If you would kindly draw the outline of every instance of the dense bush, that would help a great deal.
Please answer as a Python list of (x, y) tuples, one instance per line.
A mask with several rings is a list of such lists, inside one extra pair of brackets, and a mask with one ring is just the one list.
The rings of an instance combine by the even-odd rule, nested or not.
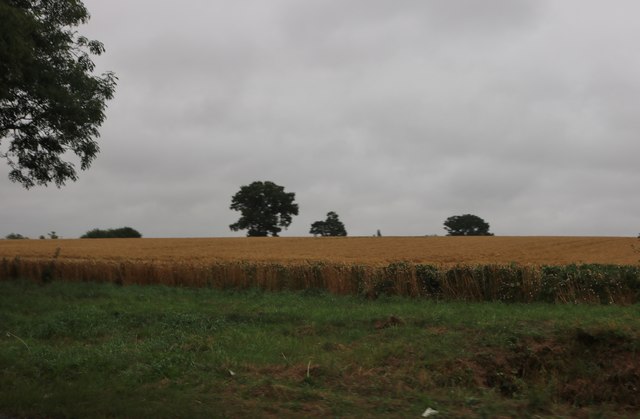
[(28, 239), (28, 237), (26, 237), (20, 234), (16, 233), (11, 233), (4, 237), (9, 240), (15, 240)]
[(97, 228), (89, 231), (80, 238), (140, 238), (143, 236), (138, 231), (130, 227), (122, 227), (122, 228), (102, 230)]

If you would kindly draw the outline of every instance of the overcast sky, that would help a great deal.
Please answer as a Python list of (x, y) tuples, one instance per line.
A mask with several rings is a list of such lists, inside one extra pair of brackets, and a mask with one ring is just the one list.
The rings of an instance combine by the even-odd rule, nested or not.
[(37, 187), (27, 190), (7, 179), (7, 163), (0, 161), (0, 237), (14, 231), (34, 238), (53, 230), (63, 237), (77, 237), (92, 228), (136, 227), (145, 237), (243, 236), (228, 229), (240, 214), (229, 209), (232, 194), (253, 181), (270, 180), (295, 193), (301, 212), (283, 236), (306, 236), (313, 221), (324, 220), (328, 211), (338, 212), (350, 235), (405, 235), (446, 234), (442, 224), (448, 216), (473, 213), (488, 221), (495, 235), (593, 235), (636, 236), (640, 231), (640, 3), (636, 0), (430, 0), (186, 0), (178, 3), (143, 0), (84, 0), (93, 18), (79, 32), (104, 42), (107, 52), (96, 60), (99, 71), (113, 70), (119, 78), (116, 97), (110, 101), (100, 139), (101, 152), (91, 168), (65, 187)]

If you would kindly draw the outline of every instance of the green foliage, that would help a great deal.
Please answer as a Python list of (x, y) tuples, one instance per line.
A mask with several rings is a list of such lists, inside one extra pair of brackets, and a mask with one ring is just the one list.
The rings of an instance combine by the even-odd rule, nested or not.
[(59, 187), (78, 178), (74, 164), (62, 159), (71, 152), (79, 157), (82, 171), (89, 167), (99, 150), (95, 138), (99, 136), (98, 129), (105, 119), (105, 102), (113, 97), (116, 81), (115, 74), (108, 72), (99, 76), (93, 75), (94, 65), (90, 56), (103, 54), (104, 48), (100, 42), (78, 35), (76, 27), (89, 21), (89, 13), (80, 0), (34, 0), (30, 1), (4, 0), (0, 2), (0, 143), (7, 141), (5, 151), (0, 156), (5, 158), (10, 168), (9, 178), (27, 188), (54, 183)]
[(429, 265), (415, 265), (415, 273), (420, 289), (420, 294), (429, 297), (475, 301), (532, 302), (569, 303), (632, 304), (640, 301), (640, 266), (587, 264), (582, 265), (550, 266), (537, 267), (513, 265), (488, 265), (468, 266), (464, 265), (440, 268)]
[(295, 193), (286, 193), (283, 187), (269, 181), (257, 181), (242, 187), (232, 198), (230, 209), (241, 212), (241, 217), (237, 222), (229, 226), (232, 231), (247, 230), (247, 237), (265, 237), (271, 235), (277, 237), (282, 228), (286, 228), (291, 224), (293, 215), (298, 215), (298, 205), (294, 203)]
[[(216, 417), (417, 417), (429, 406), (439, 411), (442, 417), (597, 417), (633, 417), (640, 407), (638, 391), (640, 306), (607, 306), (449, 302), (384, 297), (374, 301), (354, 297), (302, 292), (227, 291), (156, 286), (117, 287), (111, 284), (54, 282), (45, 285), (23, 281), (0, 281), (0, 412), (7, 417), (210, 417), (212, 411)], [(398, 263), (387, 272), (403, 275), (409, 264)]]
[(80, 237), (82, 238), (141, 238), (143, 235), (136, 230), (130, 227), (121, 227), (123, 228), (109, 229), (105, 229), (107, 230), (97, 228), (90, 230)]
[(584, 265), (548, 266), (541, 267), (541, 275), (539, 300), (553, 302), (568, 302), (572, 303), (587, 302), (598, 302), (604, 304), (610, 304), (616, 302), (634, 303), (640, 301), (640, 267), (632, 266), (586, 264)]
[(327, 219), (324, 221), (317, 221), (311, 224), (310, 234), (323, 236), (347, 236), (347, 233), (344, 224), (340, 221), (337, 213), (331, 211), (327, 213)]
[(17, 233), (11, 233), (5, 236), (5, 238), (9, 240), (17, 240), (28, 239), (28, 237), (22, 235)]
[(489, 232), (489, 224), (479, 217), (471, 214), (466, 214), (462, 215), (450, 216), (444, 223), (445, 229), (449, 236), (492, 236), (493, 234)]
[(427, 296), (433, 298), (440, 298), (442, 295), (442, 287), (438, 277), (438, 268), (434, 266), (421, 264), (415, 267), (416, 275), (421, 295)]

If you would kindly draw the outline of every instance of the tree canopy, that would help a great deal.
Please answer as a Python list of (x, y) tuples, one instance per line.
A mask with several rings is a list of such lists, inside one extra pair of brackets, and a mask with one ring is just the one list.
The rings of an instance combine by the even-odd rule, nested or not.
[(311, 224), (310, 234), (323, 236), (347, 236), (347, 232), (343, 223), (339, 219), (338, 214), (332, 211), (327, 213), (327, 217), (325, 221), (317, 221)]
[(143, 236), (138, 231), (130, 227), (121, 227), (123, 228), (111, 229), (107, 229), (105, 230), (97, 228), (91, 230), (80, 237), (83, 238), (140, 238)]
[(247, 230), (247, 237), (264, 237), (269, 235), (277, 237), (282, 228), (286, 228), (292, 223), (292, 216), (298, 215), (298, 205), (294, 203), (295, 193), (284, 192), (284, 188), (270, 181), (257, 181), (243, 187), (232, 197), (231, 210), (240, 211), (241, 215), (239, 220), (229, 226), (232, 231)]
[(466, 214), (462, 215), (450, 216), (444, 223), (444, 228), (448, 233), (449, 236), (492, 236), (493, 234), (489, 232), (490, 225), (480, 217), (470, 214)]
[(104, 44), (77, 34), (76, 27), (87, 22), (91, 16), (80, 0), (0, 0), (0, 157), (5, 159), (10, 167), (9, 178), (27, 188), (54, 183), (60, 188), (67, 181), (77, 181), (77, 172), (74, 164), (66, 160), (71, 152), (79, 158), (81, 170), (88, 169), (100, 148), (95, 140), (99, 135), (98, 129), (105, 119), (106, 101), (113, 98), (117, 78), (110, 71), (99, 76), (93, 75), (95, 67), (90, 56), (104, 53)]

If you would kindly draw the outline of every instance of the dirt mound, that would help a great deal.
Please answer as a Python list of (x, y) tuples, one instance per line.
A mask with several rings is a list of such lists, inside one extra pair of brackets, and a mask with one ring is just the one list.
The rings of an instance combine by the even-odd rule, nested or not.
[(640, 358), (637, 353), (639, 340), (623, 333), (611, 330), (589, 331), (578, 329), (571, 335), (552, 338), (524, 339), (513, 344), (508, 351), (490, 351), (479, 354), (467, 361), (465, 368), (474, 372), (474, 382), (498, 390), (503, 396), (514, 397), (526, 390), (542, 389), (550, 400), (556, 402), (567, 402), (575, 406), (611, 403), (635, 409), (640, 408)]

